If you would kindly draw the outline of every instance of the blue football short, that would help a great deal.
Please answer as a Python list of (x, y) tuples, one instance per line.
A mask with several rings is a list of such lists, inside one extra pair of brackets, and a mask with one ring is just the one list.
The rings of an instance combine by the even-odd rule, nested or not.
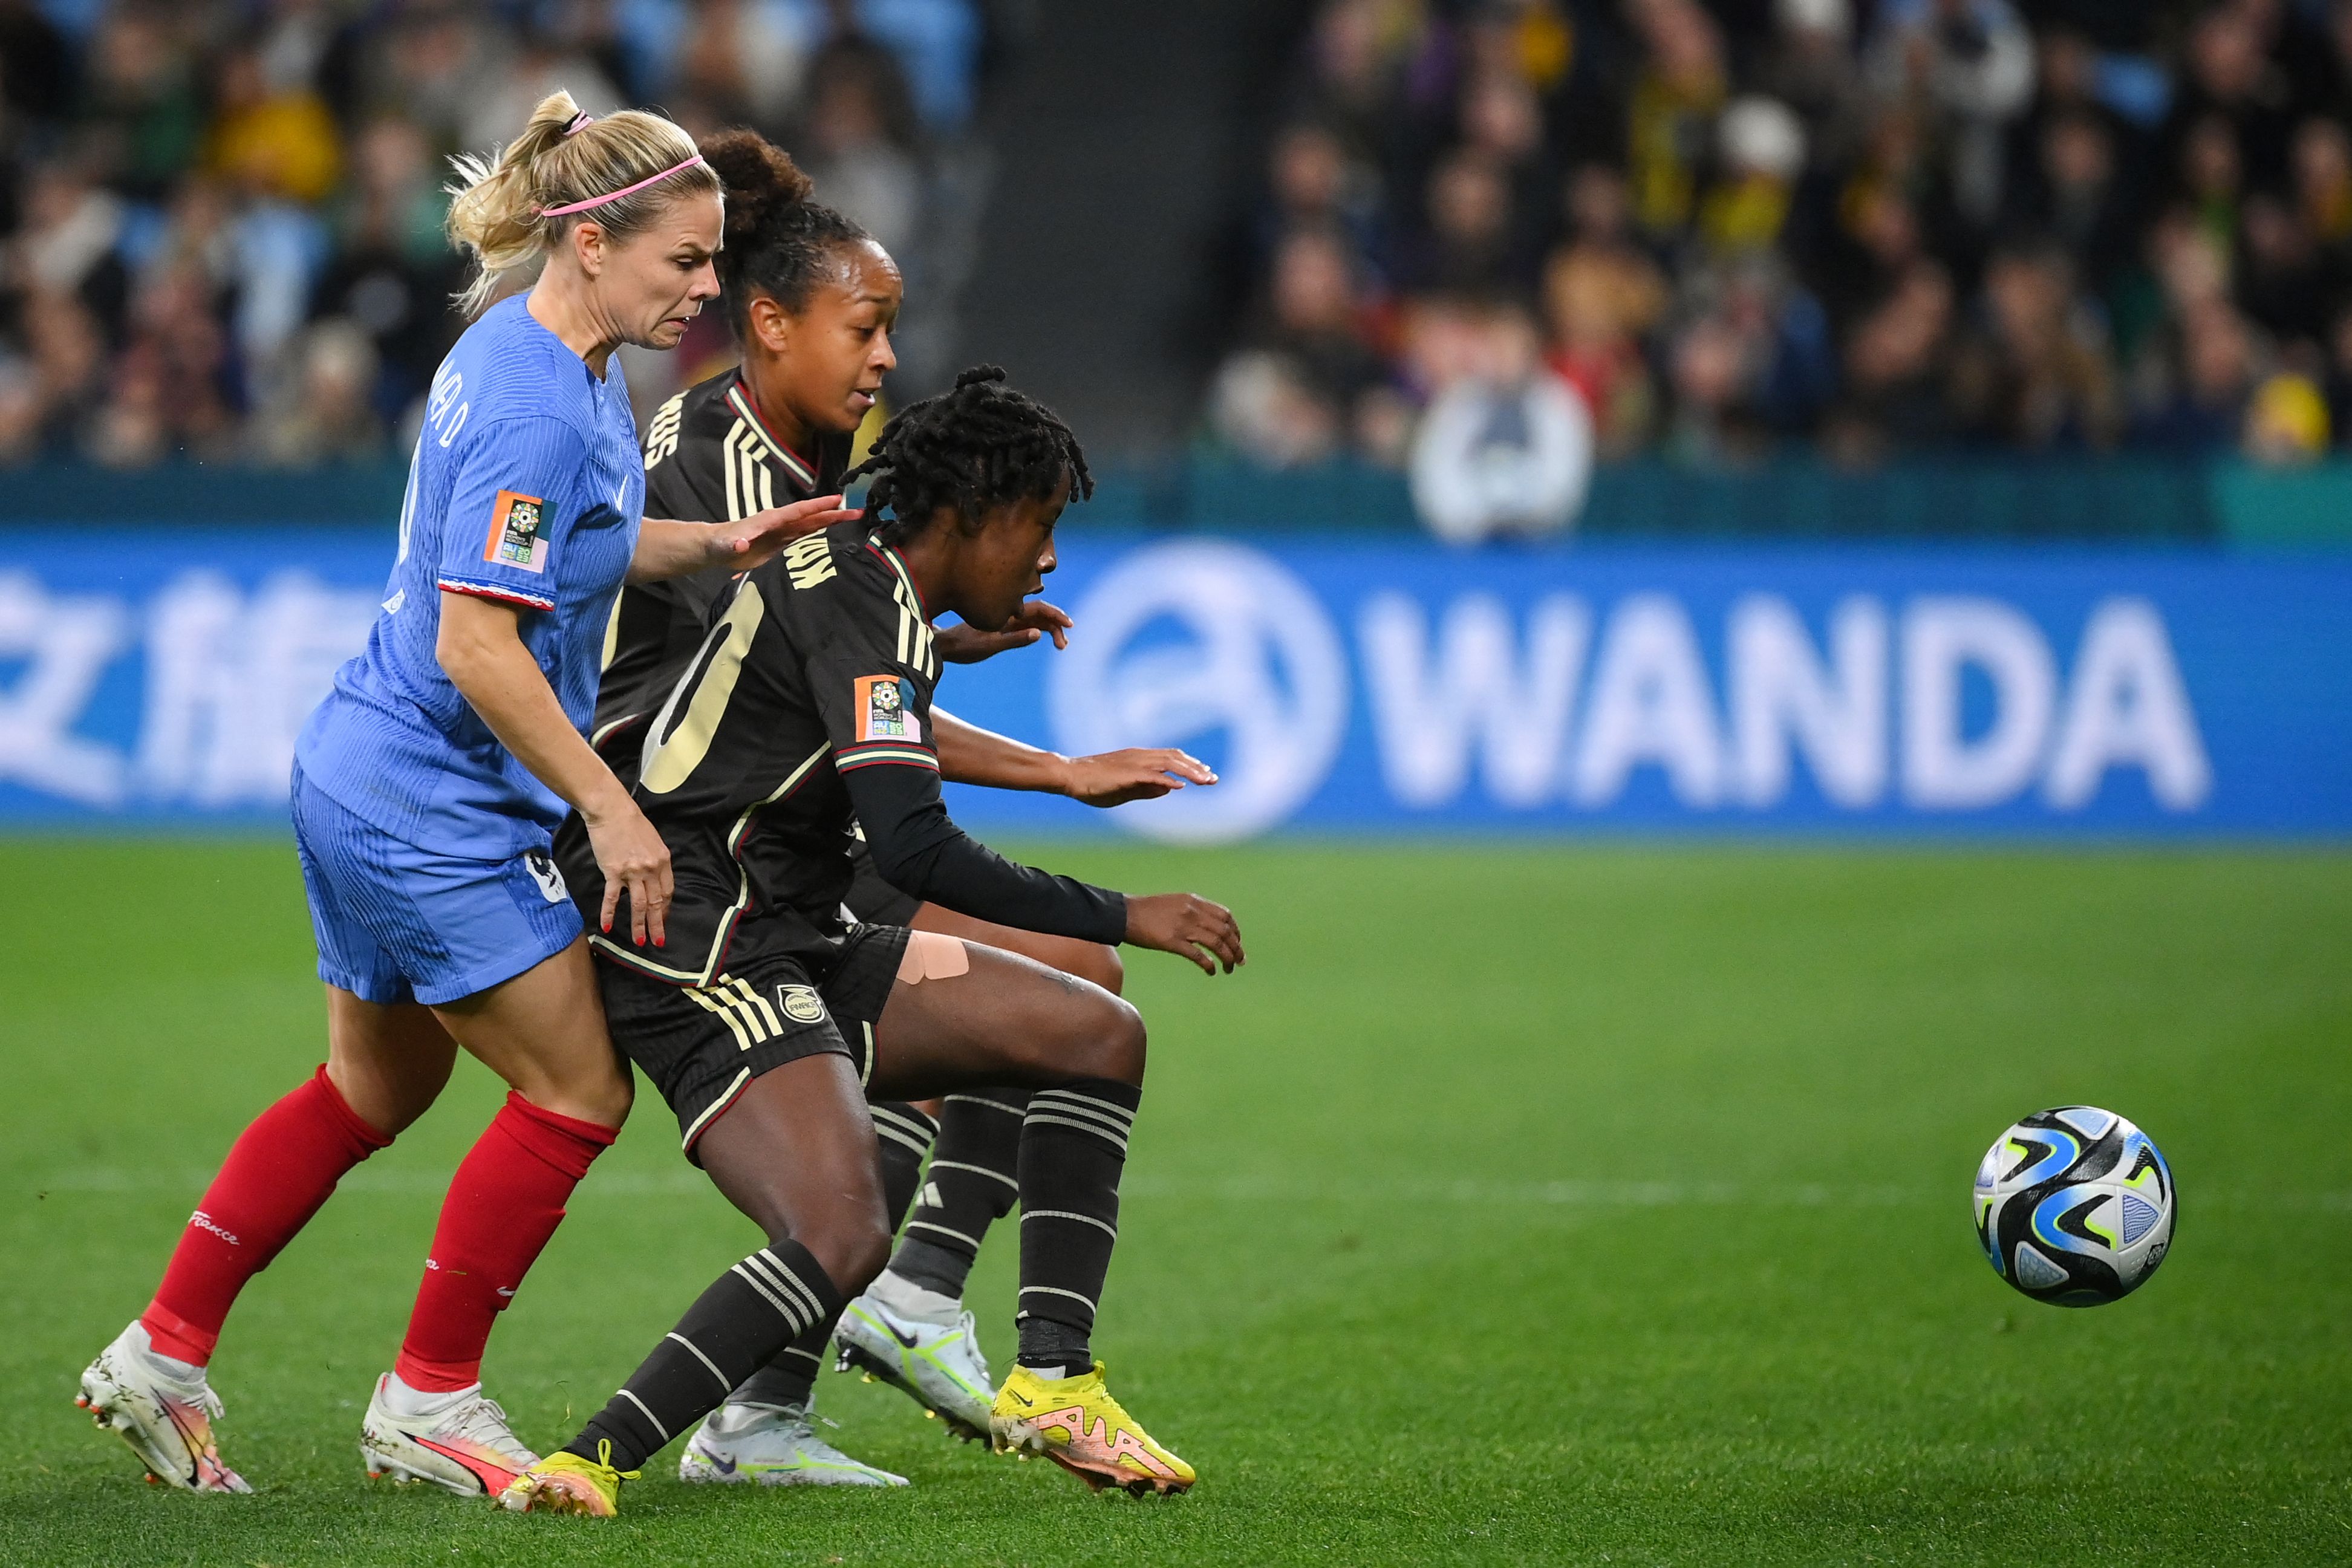
[(441, 1004), (472, 995), (525, 972), (581, 936), (584, 925), (546, 845), (495, 862), (429, 852), (394, 837), (349, 810), (305, 779), (298, 764), (292, 777), (292, 811), (297, 846), (317, 944), (320, 978), (371, 1002)]

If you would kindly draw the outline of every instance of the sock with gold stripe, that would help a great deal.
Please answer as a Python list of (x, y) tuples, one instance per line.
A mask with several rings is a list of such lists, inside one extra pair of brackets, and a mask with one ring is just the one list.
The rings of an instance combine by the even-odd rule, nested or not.
[[(868, 1105), (877, 1134), (882, 1173), (886, 1212), (895, 1231), (912, 1203), (924, 1163), (940, 1124), (911, 1103), (887, 1101)], [(806, 1408), (826, 1344), (833, 1333), (835, 1318), (829, 1317), (809, 1327), (733, 1393), (732, 1403)]]
[(1118, 1193), (1129, 1134), (1141, 1093), (1139, 1086), (1106, 1080), (1085, 1080), (1032, 1094), (1024, 1119), (1018, 1159), (1022, 1224), (1018, 1362), (1033, 1369), (1090, 1365), (1090, 1335), (1117, 1236)]
[(730, 1268), (704, 1291), (670, 1333), (564, 1451), (595, 1459), (600, 1440), (612, 1442), (611, 1464), (622, 1470), (634, 1469), (726, 1399), (730, 1393), (812, 1324), (831, 1322), (842, 1310), (845, 1299), (824, 1270), (803, 1247), (788, 1239), (772, 1243)]

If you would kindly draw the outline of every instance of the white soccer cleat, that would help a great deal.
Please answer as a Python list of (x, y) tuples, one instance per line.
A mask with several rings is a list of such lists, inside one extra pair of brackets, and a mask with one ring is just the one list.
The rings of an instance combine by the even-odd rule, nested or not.
[(809, 1408), (729, 1403), (712, 1413), (692, 1437), (679, 1460), (679, 1479), (686, 1483), (898, 1487), (910, 1484), (904, 1478), (852, 1458), (816, 1436)]
[(219, 1459), (210, 1424), (223, 1415), (222, 1402), (210, 1388), (203, 1370), (156, 1354), (146, 1330), (135, 1321), (82, 1373), (76, 1405), (90, 1412), (97, 1425), (118, 1434), (145, 1465), (150, 1479), (198, 1493), (248, 1493), (252, 1488)]
[(946, 1425), (954, 1435), (967, 1441), (988, 1440), (995, 1385), (978, 1343), (972, 1313), (961, 1311), (951, 1322), (910, 1317), (882, 1301), (870, 1291), (849, 1304), (835, 1327), (840, 1350), (836, 1370), (846, 1372), (854, 1367), (902, 1390)]
[(371, 1478), (390, 1477), (397, 1485), (424, 1480), (467, 1497), (497, 1497), (540, 1458), (511, 1432), (501, 1406), (482, 1394), (479, 1385), (436, 1397), (394, 1387), (393, 1374), (380, 1377), (362, 1421), (359, 1450)]

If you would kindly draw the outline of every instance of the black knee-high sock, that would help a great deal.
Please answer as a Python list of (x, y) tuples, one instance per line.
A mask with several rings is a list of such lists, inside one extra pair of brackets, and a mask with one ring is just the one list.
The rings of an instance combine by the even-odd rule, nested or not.
[(1112, 1081), (1085, 1080), (1033, 1094), (1025, 1118), (1018, 1158), (1022, 1228), (1018, 1362), (1026, 1367), (1066, 1367), (1073, 1375), (1091, 1366), (1090, 1334), (1116, 1239), (1120, 1176), (1141, 1088)]
[(903, 1223), (916, 1198), (925, 1161), (930, 1156), (942, 1124), (908, 1103), (891, 1102), (870, 1103), (868, 1109), (877, 1134), (882, 1172), (886, 1214), (894, 1236)]
[(565, 1449), (583, 1458), (597, 1458), (600, 1439), (611, 1441), (611, 1463), (623, 1471), (635, 1469), (722, 1402), (728, 1394), (814, 1322), (831, 1322), (845, 1302), (835, 1283), (804, 1248), (788, 1239), (774, 1242), (731, 1267), (709, 1287), (631, 1377)]
[[(915, 1197), (925, 1160), (941, 1124), (909, 1103), (894, 1102), (868, 1104), (877, 1134), (887, 1220), (894, 1234), (903, 1221)], [(731, 1396), (736, 1402), (803, 1408), (809, 1402), (826, 1343), (834, 1330), (837, 1313), (810, 1325), (767, 1365), (758, 1370)]]
[(979, 1249), (991, 1225), (1009, 1212), (1019, 1196), (1019, 1154), (1029, 1096), (1025, 1090), (1002, 1088), (947, 1096), (928, 1176), (888, 1267), (901, 1279), (950, 1298), (961, 1298)]

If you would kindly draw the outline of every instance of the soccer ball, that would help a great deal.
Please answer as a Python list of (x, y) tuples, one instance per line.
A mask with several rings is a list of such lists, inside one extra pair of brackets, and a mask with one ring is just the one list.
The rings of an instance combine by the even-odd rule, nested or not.
[(2169, 1168), (2150, 1140), (2132, 1123), (2103, 1109), (2073, 1105), (2037, 1113), (2011, 1126), (1986, 1154), (1976, 1176), (1973, 1197), (1978, 1237), (1994, 1270), (2021, 1291), (2039, 1301), (2076, 1307), (2102, 1304), (2127, 1295), (2152, 1275), (2168, 1250), (2174, 1229), (2176, 1194)]

